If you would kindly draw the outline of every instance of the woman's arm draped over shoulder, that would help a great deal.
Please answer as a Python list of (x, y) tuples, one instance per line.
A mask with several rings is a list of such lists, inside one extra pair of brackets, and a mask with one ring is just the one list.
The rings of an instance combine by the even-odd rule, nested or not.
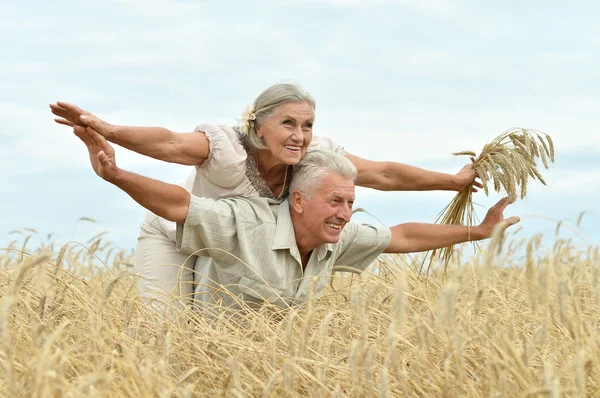
[(176, 133), (163, 127), (142, 127), (113, 125), (80, 108), (75, 105), (64, 102), (58, 102), (50, 105), (53, 114), (60, 117), (54, 120), (58, 123), (73, 127), (77, 125), (90, 128), (111, 142), (138, 153), (168, 162), (186, 165), (200, 165), (208, 158), (210, 150), (207, 136), (201, 132), (183, 133)]
[[(424, 169), (400, 163), (387, 161), (370, 161), (348, 153), (345, 154), (357, 168), (358, 172), (357, 185), (384, 191), (416, 191), (439, 190), (461, 191), (463, 189), (474, 180), (476, 176), (475, 172), (470, 165), (466, 165), (456, 175), (431, 171)], [(473, 184), (477, 187), (482, 187), (478, 181)]]

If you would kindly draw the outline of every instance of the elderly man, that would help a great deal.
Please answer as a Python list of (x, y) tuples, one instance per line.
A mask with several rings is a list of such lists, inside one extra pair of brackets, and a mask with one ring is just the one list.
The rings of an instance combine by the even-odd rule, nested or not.
[[(177, 247), (185, 253), (210, 256), (213, 260), (208, 269), (195, 271), (201, 274), (196, 279), (202, 288), (195, 298), (207, 308), (216, 304), (229, 306), (240, 300), (252, 305), (262, 305), (265, 300), (281, 306), (291, 305), (306, 298), (312, 287), (317, 295), (326, 284), (335, 265), (361, 272), (381, 253), (404, 253), (430, 250), (468, 241), (488, 238), (497, 224), (504, 220), (503, 211), (509, 202), (507, 197), (490, 209), (482, 223), (471, 228), (465, 226), (416, 223), (405, 223), (389, 228), (360, 225), (350, 222), (355, 195), (356, 168), (344, 156), (326, 151), (316, 151), (306, 154), (294, 169), (289, 198), (280, 203), (264, 198), (247, 198), (239, 197), (217, 200), (192, 196), (182, 187), (161, 182), (119, 169), (116, 165), (113, 149), (102, 136), (83, 130), (75, 132), (87, 144), (93, 169), (99, 176), (123, 190), (141, 205), (159, 216), (177, 223)], [(519, 221), (518, 216), (506, 219), (506, 224), (511, 225)]]

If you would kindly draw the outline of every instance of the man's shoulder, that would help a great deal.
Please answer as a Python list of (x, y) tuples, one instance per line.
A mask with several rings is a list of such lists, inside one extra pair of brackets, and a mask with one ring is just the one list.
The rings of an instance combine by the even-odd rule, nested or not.
[(250, 222), (254, 221), (267, 222), (276, 222), (277, 209), (279, 204), (274, 202), (270, 199), (257, 196), (255, 197), (239, 197), (219, 199), (215, 201), (230, 208), (232, 213), (239, 219)]
[(372, 243), (373, 245), (377, 245), (381, 241), (389, 240), (391, 233), (390, 227), (380, 226), (375, 226), (368, 224), (361, 224), (353, 222), (349, 222), (345, 226), (341, 234), (338, 246), (342, 251), (349, 246), (350, 246), (359, 240)]

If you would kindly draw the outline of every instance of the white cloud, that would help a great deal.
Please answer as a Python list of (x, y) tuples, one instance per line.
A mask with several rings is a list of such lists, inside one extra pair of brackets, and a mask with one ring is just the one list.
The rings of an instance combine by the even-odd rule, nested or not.
[(327, 5), (342, 7), (353, 7), (368, 8), (393, 5), (405, 6), (420, 11), (424, 11), (436, 14), (447, 14), (454, 11), (462, 5), (464, 1), (436, 0), (372, 0), (368, 1), (360, 0), (296, 0), (291, 3), (314, 5), (314, 6)]
[(202, 9), (207, 7), (207, 3), (203, 2), (163, 0), (116, 0), (114, 1), (122, 7), (118, 7), (133, 16), (139, 17), (140, 16), (161, 19), (185, 18), (193, 14), (201, 13)]

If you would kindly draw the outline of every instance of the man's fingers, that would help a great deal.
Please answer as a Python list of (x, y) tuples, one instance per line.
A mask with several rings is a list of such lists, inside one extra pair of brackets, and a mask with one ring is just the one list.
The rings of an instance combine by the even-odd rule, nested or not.
[(104, 151), (109, 153), (114, 154), (114, 150), (113, 148), (104, 137), (91, 127), (87, 127), (87, 132), (88, 136), (90, 136), (96, 146)]
[(103, 136), (99, 133), (92, 127), (89, 126), (85, 129), (87, 129), (88, 134), (92, 137), (101, 145), (108, 145), (107, 141), (104, 136)]
[(88, 126), (87, 129), (89, 133), (90, 131), (90, 134), (96, 134), (102, 136), (98, 131), (93, 128)]
[(482, 183), (477, 181), (473, 181), (473, 185), (478, 188), (483, 188), (483, 184)]
[(83, 141), (86, 145), (86, 146), (90, 147), (93, 143), (84, 127), (78, 125), (74, 125), (73, 130), (74, 134)]
[(102, 174), (98, 174), (107, 181), (111, 181), (117, 171), (115, 162), (114, 161), (114, 157), (107, 155), (104, 151), (100, 151), (97, 155), (97, 159), (102, 169)]
[(110, 161), (110, 157), (103, 151), (99, 151), (97, 155), (97, 158), (100, 163), (105, 170), (108, 171), (113, 167), (113, 163)]
[(516, 216), (512, 216), (505, 221), (507, 221), (509, 225), (514, 225), (520, 222), (520, 217)]

